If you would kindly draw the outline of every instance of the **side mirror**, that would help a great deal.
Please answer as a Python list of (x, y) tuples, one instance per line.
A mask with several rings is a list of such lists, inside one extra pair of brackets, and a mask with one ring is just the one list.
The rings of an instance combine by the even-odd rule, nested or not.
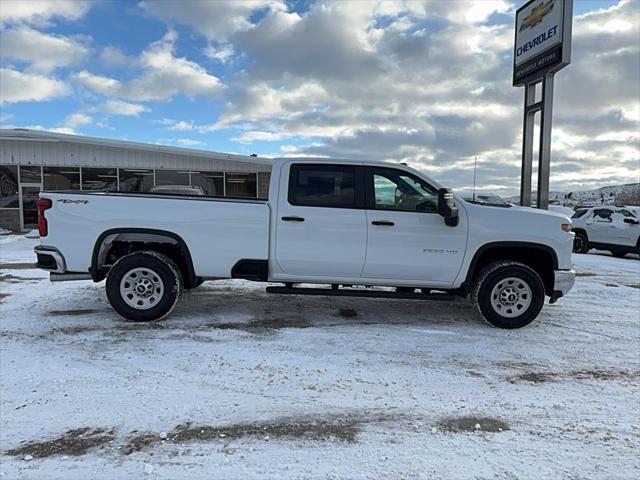
[(640, 220), (637, 219), (632, 217), (625, 217), (623, 221), (626, 223), (636, 225), (640, 224)]
[(437, 209), (438, 213), (444, 218), (446, 225), (454, 227), (458, 225), (459, 219), (458, 209), (455, 205), (453, 198), (452, 190), (448, 188), (440, 188), (438, 191), (438, 202)]

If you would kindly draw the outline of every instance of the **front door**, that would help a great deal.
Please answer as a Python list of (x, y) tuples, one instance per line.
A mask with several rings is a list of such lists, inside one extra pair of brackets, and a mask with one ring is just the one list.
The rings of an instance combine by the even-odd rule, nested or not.
[(367, 221), (368, 227), (367, 252), (363, 277), (375, 279), (394, 279), (428, 283), (446, 286), (452, 284), (460, 269), (465, 251), (467, 235), (467, 224), (465, 216), (461, 216), (459, 224), (455, 227), (446, 226), (442, 217), (437, 213), (437, 190), (421, 179), (405, 171), (391, 168), (367, 168), (365, 176), (367, 199)]
[(367, 229), (362, 187), (362, 168), (351, 165), (334, 165), (301, 163), (292, 165), (282, 179), (276, 219), (275, 246), (275, 261), (283, 274), (304, 277), (337, 277), (356, 278), (361, 275), (365, 256)]

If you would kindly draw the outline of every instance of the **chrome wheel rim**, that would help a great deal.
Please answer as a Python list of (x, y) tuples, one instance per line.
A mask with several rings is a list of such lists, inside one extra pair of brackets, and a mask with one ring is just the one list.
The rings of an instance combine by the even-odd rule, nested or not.
[(164, 292), (164, 285), (159, 275), (152, 270), (144, 267), (138, 267), (127, 272), (123, 277), (120, 283), (120, 295), (127, 305), (138, 310), (147, 310), (157, 305), (160, 301)]
[(532, 300), (532, 292), (530, 287), (526, 281), (516, 277), (509, 277), (499, 281), (492, 290), (491, 295), (491, 304), (494, 310), (503, 317), (512, 318), (517, 317), (524, 313), (530, 307)]

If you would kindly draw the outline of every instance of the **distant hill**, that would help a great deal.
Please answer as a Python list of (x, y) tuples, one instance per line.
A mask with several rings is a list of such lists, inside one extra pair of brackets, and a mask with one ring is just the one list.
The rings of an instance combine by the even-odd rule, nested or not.
[[(549, 201), (552, 203), (570, 207), (581, 205), (599, 205), (628, 204), (638, 204), (637, 200), (640, 196), (640, 183), (632, 183), (620, 185), (602, 187), (594, 190), (566, 192), (550, 192)], [(505, 199), (515, 204), (519, 203), (519, 195)], [(535, 191), (532, 196), (535, 201)]]

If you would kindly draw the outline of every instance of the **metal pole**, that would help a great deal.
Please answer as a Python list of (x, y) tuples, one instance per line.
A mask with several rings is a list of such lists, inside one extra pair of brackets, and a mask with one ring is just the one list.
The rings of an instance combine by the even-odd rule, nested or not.
[(527, 108), (535, 102), (535, 95), (536, 83), (525, 84), (523, 131), (522, 163), (521, 172), (520, 201), (520, 205), (525, 206), (531, 206), (532, 169), (533, 142), (535, 111), (531, 112)]
[(543, 104), (541, 117), (540, 130), (539, 160), (538, 173), (537, 198), (537, 208), (544, 209), (548, 209), (549, 195), (550, 160), (552, 120), (554, 73), (549, 73), (543, 78), (542, 87), (542, 102)]

